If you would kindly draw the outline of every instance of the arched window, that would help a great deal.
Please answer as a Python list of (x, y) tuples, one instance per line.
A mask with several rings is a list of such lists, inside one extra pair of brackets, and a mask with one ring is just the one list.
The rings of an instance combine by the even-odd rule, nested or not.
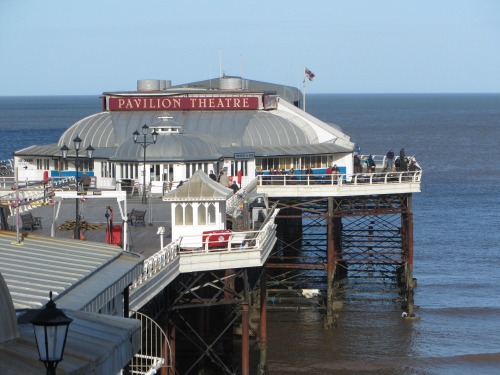
[(215, 224), (216, 222), (216, 211), (215, 206), (212, 202), (208, 207), (208, 223), (211, 224)]
[(198, 207), (198, 225), (206, 225), (206, 209), (204, 204), (202, 202)]
[(175, 211), (175, 224), (178, 225), (183, 225), (183, 208), (181, 204), (176, 204)]
[(185, 220), (184, 224), (187, 225), (193, 225), (193, 208), (191, 204), (187, 204), (185, 207)]

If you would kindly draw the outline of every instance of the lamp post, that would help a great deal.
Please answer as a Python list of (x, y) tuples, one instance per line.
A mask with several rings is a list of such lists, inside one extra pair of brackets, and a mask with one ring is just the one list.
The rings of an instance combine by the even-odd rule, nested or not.
[(143, 141), (139, 141), (138, 138), (140, 134), (137, 130), (133, 133), (133, 137), (134, 143), (139, 144), (143, 147), (143, 186), (142, 203), (147, 203), (146, 194), (146, 148), (150, 145), (156, 143), (158, 135), (155, 129), (151, 135), (153, 140), (149, 141), (147, 140), (147, 136), (150, 128), (146, 124), (142, 126)]
[(50, 298), (44, 309), (39, 311), (35, 317), (31, 320), (34, 330), (35, 338), (37, 345), (40, 360), (44, 363), (47, 375), (56, 375), (56, 368), (59, 362), (63, 359), (63, 355), (65, 347), (69, 325), (73, 320), (67, 317), (64, 312), (57, 308), (52, 299), (52, 290), (49, 294)]
[[(78, 176), (80, 164), (79, 162), (80, 160), (79, 153), (82, 141), (77, 134), (73, 141), (76, 154), (74, 162), (76, 174), (77, 192), (78, 196)], [(80, 221), (79, 202), (79, 198), (77, 197), (75, 202), (76, 206), (75, 226), (74, 231), (74, 239), (80, 240)], [(68, 155), (69, 148), (64, 144), (60, 149), (62, 153), (62, 157), (65, 161), (67, 159)], [(87, 153), (86, 159), (92, 159), (94, 149), (90, 144), (85, 150)]]

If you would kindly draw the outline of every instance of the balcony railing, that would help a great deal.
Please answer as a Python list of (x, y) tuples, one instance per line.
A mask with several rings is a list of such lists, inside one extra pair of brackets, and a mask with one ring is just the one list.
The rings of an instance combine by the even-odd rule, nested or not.
[(324, 185), (347, 186), (371, 184), (392, 184), (417, 183), (421, 183), (422, 170), (417, 171), (397, 172), (362, 173), (356, 174), (322, 174), (266, 175), (261, 175), (257, 176), (257, 186), (273, 185), (278, 186), (313, 186)]

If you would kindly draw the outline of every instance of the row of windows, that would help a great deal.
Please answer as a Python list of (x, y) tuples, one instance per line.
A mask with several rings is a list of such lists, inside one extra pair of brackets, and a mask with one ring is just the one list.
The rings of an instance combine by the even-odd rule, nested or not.
[[(74, 169), (74, 161), (70, 161), (61, 159), (54, 159), (53, 162), (55, 170), (63, 171), (70, 170), (70, 164), (72, 169)], [(79, 170), (88, 171), (94, 171), (94, 164), (93, 160), (87, 160), (83, 159), (79, 161)], [(50, 159), (36, 159), (37, 170), (50, 170)]]
[(312, 168), (325, 168), (332, 164), (332, 157), (325, 155), (318, 155), (316, 156), (306, 156), (301, 158), (295, 157), (285, 157), (263, 158), (256, 158), (256, 171), (283, 170), (281, 169), (288, 170), (292, 168), (299, 170), (300, 169), (305, 169), (308, 165)]
[[(175, 225), (182, 225), (186, 226), (191, 225), (199, 225), (216, 224), (216, 209), (214, 203), (205, 203), (195, 204), (187, 203), (185, 204), (177, 204), (175, 208)], [(197, 211), (197, 221), (194, 217), (194, 212), (195, 208)], [(197, 205), (197, 208), (192, 207)]]

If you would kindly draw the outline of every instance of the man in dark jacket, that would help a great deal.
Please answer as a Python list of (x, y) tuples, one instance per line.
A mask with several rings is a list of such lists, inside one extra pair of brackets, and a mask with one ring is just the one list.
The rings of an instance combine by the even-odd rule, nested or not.
[(394, 156), (395, 156), (393, 151), (394, 150), (390, 149), (386, 156), (386, 161), (385, 166), (386, 170), (390, 172), (393, 171), (394, 165)]

